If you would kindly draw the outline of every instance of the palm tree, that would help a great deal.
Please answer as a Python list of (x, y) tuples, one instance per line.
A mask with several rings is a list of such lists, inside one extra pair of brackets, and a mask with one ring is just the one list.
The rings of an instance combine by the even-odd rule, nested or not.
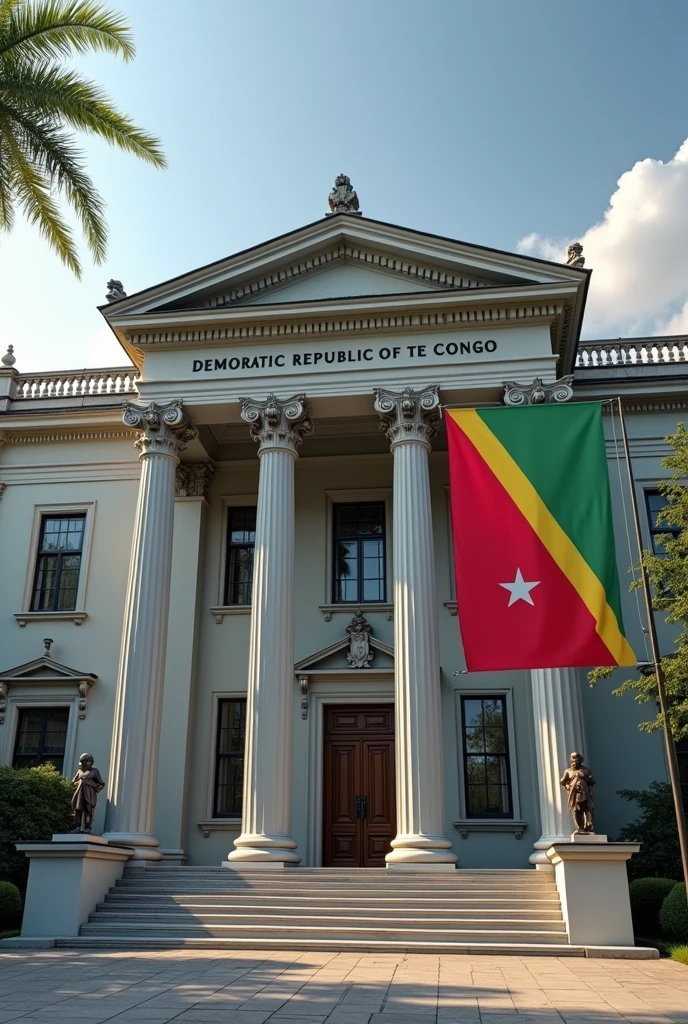
[(0, 230), (11, 231), (18, 207), (75, 274), (81, 277), (81, 266), (71, 230), (62, 216), (58, 199), (65, 199), (78, 217), (94, 262), (101, 263), (106, 255), (107, 230), (103, 200), (85, 172), (83, 154), (76, 145), (73, 129), (91, 134), (160, 168), (167, 166), (158, 138), (139, 128), (116, 108), (100, 87), (64, 64), (69, 57), (95, 51), (110, 52), (129, 62), (135, 53), (130, 31), (124, 17), (91, 0), (0, 0)]

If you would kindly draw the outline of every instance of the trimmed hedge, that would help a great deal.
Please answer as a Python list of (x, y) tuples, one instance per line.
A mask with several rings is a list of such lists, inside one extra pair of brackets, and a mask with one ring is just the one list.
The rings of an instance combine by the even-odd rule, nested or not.
[(688, 904), (686, 894), (686, 885), (678, 882), (664, 900), (660, 913), (660, 924), (665, 934), (673, 939), (684, 941), (688, 940)]
[(636, 935), (645, 936), (653, 936), (659, 933), (659, 917), (662, 906), (665, 899), (677, 883), (674, 879), (650, 877), (636, 879), (629, 884), (629, 891), (634, 931)]
[(5, 930), (14, 928), (19, 922), (21, 918), (22, 906), (22, 898), (19, 889), (13, 883), (5, 881), (0, 881), (0, 930)]
[(21, 841), (49, 841), (53, 833), (68, 832), (73, 826), (71, 807), (72, 788), (68, 780), (59, 774), (52, 765), (44, 765), (36, 768), (20, 769), (0, 766), (0, 879), (14, 883), (21, 890), (25, 890), (28, 874), (29, 860), (15, 850), (15, 843)]

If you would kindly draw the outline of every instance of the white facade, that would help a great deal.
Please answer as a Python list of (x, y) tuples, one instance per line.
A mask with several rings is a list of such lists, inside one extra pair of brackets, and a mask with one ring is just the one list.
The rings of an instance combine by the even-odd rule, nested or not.
[[(134, 846), (137, 857), (200, 864), (326, 864), (333, 803), (327, 765), (331, 709), (395, 707), (396, 786), (386, 790), (390, 760), (369, 769), (397, 809), (390, 867), (549, 867), (545, 850), (572, 830), (558, 780), (570, 749), (581, 747), (596, 777), (598, 829), (612, 836), (634, 812), (615, 793), (667, 777), (660, 741), (636, 730), (646, 710), (611, 695), (612, 683), (590, 691), (582, 671), (465, 674), (452, 579), (445, 430), (434, 422), (438, 405), (499, 404), (507, 381), (553, 381), (575, 371), (574, 398), (624, 397), (639, 497), (662, 477), (663, 441), (686, 410), (686, 339), (671, 339), (666, 351), (627, 346), (624, 367), (590, 343), (577, 348), (589, 273), (581, 269), (488, 250), (340, 213), (243, 253), (103, 308), (133, 365), (86, 375), (24, 376), (10, 365), (0, 370), (0, 677), (6, 704), (0, 738), (2, 763), (17, 763), (19, 725), (27, 708), (67, 708), (63, 774), (73, 775), (80, 753), (89, 749), (109, 786), (98, 807), (94, 831)], [(380, 516), (386, 570), (378, 599), (335, 600), (335, 509), (373, 503)], [(496, 701), (503, 729), (501, 813), (475, 813), (480, 801), (466, 788), (464, 698)], [(43, 522), (76, 516), (82, 550), (76, 592), (67, 611), (34, 610)], [(243, 815), (218, 813), (218, 718), (226, 701), (248, 696)], [(257, 506), (252, 605), (228, 601), (228, 516)], [(606, 419), (622, 591), (630, 564), (611, 418)], [(361, 641), (374, 656), (359, 668), (347, 628), (359, 608), (373, 631)], [(626, 628), (641, 661), (644, 647), (635, 598), (624, 593)], [(368, 853), (388, 841), (367, 820)]]

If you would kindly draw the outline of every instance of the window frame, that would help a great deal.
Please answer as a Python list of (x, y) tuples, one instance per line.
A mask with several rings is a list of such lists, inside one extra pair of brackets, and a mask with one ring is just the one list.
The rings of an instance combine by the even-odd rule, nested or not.
[[(510, 763), (509, 736), (506, 695), (487, 695), (481, 692), (471, 695), (463, 694), (460, 699), (463, 755), (463, 784), (466, 814), (468, 820), (497, 819), (511, 820), (514, 816)], [(497, 754), (485, 752), (477, 756), (503, 758), (506, 769), (506, 788), (508, 800), (508, 810), (500, 812), (494, 811), (483, 814), (473, 812), (469, 810), (468, 758), (474, 755), (468, 750), (466, 724), (465, 703), (470, 700), (477, 701), (501, 701), (503, 710), (504, 753)], [(504, 785), (500, 783), (500, 788)]]
[(19, 711), (27, 709), (65, 707), (69, 709), (62, 774), (67, 778), (72, 778), (76, 769), (76, 742), (77, 724), (79, 720), (78, 695), (39, 692), (32, 694), (17, 692), (11, 687), (7, 701), (5, 723), (3, 728), (0, 752), (0, 763), (12, 767), (19, 723)]
[[(324, 584), (324, 601), (321, 608), (336, 610), (340, 609), (359, 608), (373, 610), (377, 609), (384, 610), (392, 605), (393, 600), (391, 571), (392, 561), (392, 488), (378, 488), (377, 489), (329, 490), (325, 491), (326, 505), (326, 550)], [(383, 539), (385, 600), (333, 601), (335, 592), (334, 551), (335, 531), (334, 527), (335, 505), (357, 503), (384, 503), (384, 535)]]
[[(22, 755), (18, 754), (17, 748), (20, 735), (20, 729), (22, 716), (31, 713), (41, 713), (46, 717), (51, 712), (61, 711), (66, 712), (63, 752), (61, 756), (62, 764), (59, 770), (64, 775), (64, 765), (67, 749), (67, 737), (69, 726), (70, 708), (58, 705), (42, 705), (38, 706), (19, 708), (17, 712), (17, 725), (15, 731), (12, 758), (12, 767), (16, 768), (25, 767), (36, 767), (36, 765), (16, 765), (17, 756), (26, 757), (31, 756), (26, 754)], [(41, 731), (43, 745), (45, 740), (47, 721), (43, 721)], [(47, 757), (43, 760), (38, 760), (38, 766), (51, 761)]]
[(252, 607), (254, 558), (251, 559), (250, 581), (248, 585), (250, 589), (250, 601), (241, 602), (228, 600), (230, 588), (235, 588), (240, 585), (235, 582), (230, 582), (229, 576), (231, 552), (236, 549), (251, 549), (255, 554), (255, 538), (252, 544), (245, 543), (239, 544), (233, 543), (230, 538), (230, 527), (233, 514), (240, 510), (255, 510), (257, 516), (257, 504), (237, 505), (227, 505), (225, 520), (225, 549), (224, 568), (223, 607)]
[[(86, 617), (86, 600), (94, 523), (97, 505), (96, 501), (85, 502), (40, 504), (34, 504), (33, 520), (28, 553), (27, 566), (21, 612), (14, 615), (21, 625), (30, 620), (54, 620), (73, 619), (77, 625)], [(66, 611), (56, 610), (32, 610), (34, 590), (38, 564), (40, 537), (44, 518), (76, 516), (84, 515), (84, 528), (75, 609)]]
[[(84, 538), (86, 526), (86, 513), (56, 513), (42, 514), (40, 523), (32, 590), (31, 607), (31, 612), (72, 612), (77, 610), (79, 581), (82, 569)], [(57, 560), (55, 571), (56, 582), (53, 590), (51, 607), (33, 608), (38, 594), (50, 589), (45, 587), (38, 588), (39, 573), (51, 570), (41, 570), (41, 560), (45, 557), (51, 557), (53, 553), (45, 551), (45, 527), (47, 522), (68, 521), (80, 520), (83, 524), (81, 531), (81, 546), (77, 549), (56, 549), (54, 556)], [(73, 608), (62, 608), (58, 607), (61, 589), (61, 583), (64, 570), (63, 562), (65, 557), (74, 557), (77, 553), (79, 557), (79, 562), (76, 588), (69, 588), (75, 590)]]
[(657, 486), (651, 487), (643, 486), (643, 494), (647, 527), (650, 540), (650, 549), (653, 554), (660, 558), (666, 557), (666, 553), (660, 553), (655, 550), (655, 538), (659, 535), (667, 534), (675, 539), (680, 533), (680, 529), (676, 527), (660, 526), (656, 525), (656, 512), (653, 520), (649, 504), (649, 499), (656, 496), (661, 498), (665, 497), (659, 491)]
[[(515, 725), (513, 688), (508, 687), (490, 688), (455, 688), (456, 709), (458, 791), (459, 803), (459, 822), (476, 826), (478, 831), (481, 823), (518, 823), (521, 819)], [(467, 814), (467, 797), (465, 763), (466, 757), (463, 721), (463, 705), (462, 698), (473, 699), (504, 699), (506, 714), (506, 734), (507, 768), (510, 787), (511, 812), (508, 816), (495, 814), (482, 817)]]
[(197, 823), (200, 828), (207, 827), (209, 831), (240, 830), (242, 826), (242, 814), (232, 817), (225, 816), (215, 817), (215, 811), (216, 802), (215, 795), (215, 786), (218, 767), (217, 746), (220, 718), (220, 705), (223, 700), (247, 700), (247, 691), (214, 691), (211, 695), (210, 729), (213, 742), (209, 744), (209, 749), (205, 809), (205, 818)]
[(222, 622), (225, 615), (250, 614), (252, 604), (242, 605), (225, 605), (225, 588), (228, 547), (227, 543), (229, 523), (229, 509), (237, 507), (257, 506), (258, 502), (256, 492), (233, 495), (221, 495), (222, 508), (220, 524), (219, 550), (217, 584), (217, 600), (215, 605), (209, 609), (218, 624)]

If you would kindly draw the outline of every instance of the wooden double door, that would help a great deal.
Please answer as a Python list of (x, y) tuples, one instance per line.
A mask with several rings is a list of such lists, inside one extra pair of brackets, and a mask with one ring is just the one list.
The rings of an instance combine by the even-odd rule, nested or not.
[(330, 705), (325, 708), (323, 803), (323, 866), (347, 868), (360, 867), (383, 867), (395, 833), (394, 704), (364, 705)]

